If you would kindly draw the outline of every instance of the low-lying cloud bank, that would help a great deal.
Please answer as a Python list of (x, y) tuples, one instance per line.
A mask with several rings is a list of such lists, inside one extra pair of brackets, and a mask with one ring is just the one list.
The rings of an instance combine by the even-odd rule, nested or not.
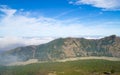
[(54, 39), (55, 38), (50, 37), (46, 37), (42, 38), (38, 37), (30, 37), (32, 38), (28, 37), (27, 38), (21, 37), (3, 37), (1, 38), (0, 39), (0, 43), (1, 41), (0, 46), (0, 51), (10, 50), (11, 49), (22, 46), (35, 45), (43, 44), (48, 42)]
[[(0, 53), (7, 50), (13, 49), (17, 47), (25, 46), (32, 45), (38, 45), (42, 44), (47, 43), (57, 38), (55, 37), (0, 37), (0, 43), (1, 41), (0, 46)], [(99, 36), (95, 35), (97, 36), (80, 36), (77, 38), (81, 38), (92, 39), (98, 39), (103, 37), (104, 36)]]

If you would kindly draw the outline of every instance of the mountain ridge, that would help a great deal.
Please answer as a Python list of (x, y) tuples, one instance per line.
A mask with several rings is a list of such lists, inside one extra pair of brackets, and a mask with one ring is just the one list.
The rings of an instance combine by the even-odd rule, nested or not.
[(118, 37), (115, 35), (110, 35), (112, 36), (108, 36), (100, 39), (93, 39), (77, 38), (71, 38), (73, 37), (65, 38), (59, 38), (49, 42), (45, 44), (38, 45), (34, 45), (22, 47), (19, 47), (3, 53), (2, 56), (7, 56), (11, 55), (16, 57), (19, 58), (19, 61), (26, 61), (30, 59), (38, 59), (40, 61), (54, 61), (60, 59), (72, 58), (79, 57), (97, 56), (103, 56), (112, 57), (116, 57), (120, 58), (120, 37)]

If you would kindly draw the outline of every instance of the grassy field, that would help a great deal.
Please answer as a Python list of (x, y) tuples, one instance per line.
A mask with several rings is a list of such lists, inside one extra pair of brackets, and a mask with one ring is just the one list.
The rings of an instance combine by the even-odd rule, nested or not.
[(79, 60), (75, 61), (61, 62), (54, 62), (40, 63), (32, 64), (21, 66), (0, 66), (0, 75), (109, 75), (107, 74), (112, 75), (120, 75), (120, 61), (113, 61), (101, 60), (91, 59), (89, 60)]

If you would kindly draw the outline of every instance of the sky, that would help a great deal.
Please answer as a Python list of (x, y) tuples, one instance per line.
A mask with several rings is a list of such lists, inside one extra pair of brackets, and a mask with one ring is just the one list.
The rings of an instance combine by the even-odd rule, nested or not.
[[(108, 36), (114, 34), (118, 36), (120, 36), (120, 0), (0, 0), (0, 37), (2, 37), (2, 39), (0, 39), (0, 42), (6, 42), (7, 45), (10, 41), (8, 40), (12, 37), (14, 37), (14, 38), (12, 42), (13, 45), (16, 38), (17, 37), (19, 37), (17, 40), (17, 43), (20, 37), (34, 37), (36, 38), (37, 37), (48, 37), (49, 40), (51, 40), (50, 37), (72, 37), (91, 36)], [(38, 38), (37, 40), (34, 41), (38, 41)]]
[(3, 36), (20, 36), (20, 37), (24, 36), (28, 37), (29, 36), (39, 36), (62, 37), (76, 36), (87, 35), (109, 35), (113, 34), (120, 35), (120, 13), (120, 3), (119, 5), (120, 0), (23, 0), (0, 0), (0, 35)]

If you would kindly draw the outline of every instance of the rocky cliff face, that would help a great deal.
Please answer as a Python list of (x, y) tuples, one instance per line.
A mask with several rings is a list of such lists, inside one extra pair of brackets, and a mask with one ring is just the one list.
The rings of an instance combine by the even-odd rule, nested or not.
[(3, 56), (9, 55), (18, 56), (16, 57), (23, 59), (21, 60), (35, 59), (39, 59), (41, 61), (53, 61), (57, 59), (61, 59), (77, 57), (94, 56), (101, 56), (120, 57), (120, 37), (118, 37), (114, 35), (111, 36), (99, 39), (92, 39), (76, 38), (60, 38), (52, 41), (48, 43), (36, 46), (33, 46), (21, 47), (8, 51), (3, 54)]

